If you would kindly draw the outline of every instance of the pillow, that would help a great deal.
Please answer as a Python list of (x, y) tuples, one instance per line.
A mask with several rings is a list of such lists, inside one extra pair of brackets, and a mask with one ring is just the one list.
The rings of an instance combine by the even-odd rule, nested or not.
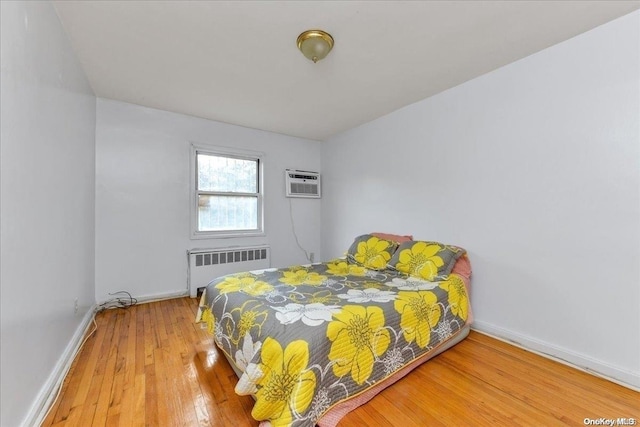
[(471, 266), (467, 254), (463, 254), (455, 263), (451, 271), (452, 274), (457, 274), (469, 280), (471, 276), (472, 272)]
[(438, 242), (420, 241), (411, 241), (402, 243), (394, 254), (389, 263), (389, 267), (411, 276), (431, 281), (444, 279), (449, 275), (459, 257), (466, 253), (464, 249), (457, 247), (443, 244)]
[(348, 260), (352, 263), (358, 264), (368, 269), (375, 270), (382, 270), (388, 267), (387, 265), (398, 246), (395, 242), (379, 238), (370, 234), (365, 234), (355, 238), (347, 253)]
[(389, 240), (397, 243), (400, 244), (407, 241), (412, 241), (414, 236), (410, 235), (400, 235), (384, 233), (379, 233), (375, 232), (370, 234), (381, 239)]

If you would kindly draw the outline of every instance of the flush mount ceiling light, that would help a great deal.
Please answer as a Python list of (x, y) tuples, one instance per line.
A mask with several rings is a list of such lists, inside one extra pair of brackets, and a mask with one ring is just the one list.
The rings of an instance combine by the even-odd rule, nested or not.
[(331, 50), (334, 44), (334, 40), (331, 35), (321, 30), (307, 30), (298, 36), (297, 41), (297, 45), (303, 55), (315, 63), (320, 60), (326, 57), (326, 56)]

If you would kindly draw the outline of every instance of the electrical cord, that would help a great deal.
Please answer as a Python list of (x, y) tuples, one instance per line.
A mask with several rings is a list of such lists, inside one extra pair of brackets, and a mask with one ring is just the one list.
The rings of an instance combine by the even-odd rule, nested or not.
[(117, 308), (126, 309), (133, 306), (137, 304), (137, 299), (133, 297), (129, 292), (125, 291), (120, 291), (113, 293), (109, 293), (109, 295), (127, 294), (127, 299), (120, 297), (113, 298), (102, 303), (97, 306), (96, 313), (107, 309), (115, 309)]
[(298, 247), (305, 255), (305, 258), (310, 262), (312, 262), (311, 258), (308, 252), (303, 248), (299, 242), (297, 234), (295, 230), (294, 218), (292, 208), (292, 201), (290, 197), (289, 200), (289, 209), (292, 229), (295, 240)]
[(65, 368), (65, 372), (62, 376), (62, 380), (59, 384), (56, 394), (41, 422), (44, 422), (50, 414), (51, 411), (55, 405), (60, 396), (64, 383), (73, 363), (80, 352), (89, 338), (96, 332), (97, 328), (97, 324), (95, 320), (96, 310), (92, 316), (93, 328), (86, 336), (74, 353), (71, 359), (72, 361), (69, 366)]

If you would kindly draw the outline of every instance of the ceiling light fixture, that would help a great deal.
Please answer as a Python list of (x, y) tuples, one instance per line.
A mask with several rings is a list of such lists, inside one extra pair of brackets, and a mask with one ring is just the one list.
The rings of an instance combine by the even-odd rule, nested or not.
[(303, 55), (315, 63), (320, 60), (326, 57), (326, 56), (331, 50), (334, 44), (334, 40), (332, 36), (324, 31), (320, 30), (307, 30), (298, 36), (297, 41), (297, 45)]

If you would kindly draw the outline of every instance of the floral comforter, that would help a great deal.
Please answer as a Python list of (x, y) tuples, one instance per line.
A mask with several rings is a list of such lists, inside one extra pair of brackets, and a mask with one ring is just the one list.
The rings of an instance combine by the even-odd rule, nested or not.
[(326, 263), (250, 272), (222, 277), (209, 284), (202, 299), (201, 318), (219, 346), (242, 374), (235, 391), (242, 395), (254, 395), (256, 402), (251, 414), (256, 420), (269, 421), (272, 426), (311, 426), (335, 404), (355, 396), (386, 378), (448, 339), (464, 326), (469, 317), (469, 301), (464, 279), (453, 273), (444, 281), (430, 282), (407, 277), (393, 270), (375, 271), (341, 260)]

